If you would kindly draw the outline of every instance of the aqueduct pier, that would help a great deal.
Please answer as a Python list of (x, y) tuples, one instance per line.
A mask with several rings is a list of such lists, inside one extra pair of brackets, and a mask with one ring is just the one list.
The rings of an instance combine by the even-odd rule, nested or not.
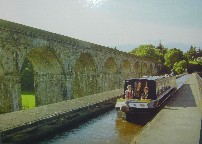
[(124, 79), (132, 77), (139, 77), (143, 75), (156, 75), (161, 66), (158, 62), (146, 59), (140, 58), (128, 53), (120, 51), (116, 49), (102, 46), (53, 33), (22, 25), (0, 19), (0, 99), (0, 113), (4, 113), (19, 110), (21, 109), (21, 90), (22, 85), (21, 81), (23, 68), (25, 61), (31, 65), (33, 70), (33, 85), (36, 98), (36, 106), (40, 106), (72, 99), (122, 88)]

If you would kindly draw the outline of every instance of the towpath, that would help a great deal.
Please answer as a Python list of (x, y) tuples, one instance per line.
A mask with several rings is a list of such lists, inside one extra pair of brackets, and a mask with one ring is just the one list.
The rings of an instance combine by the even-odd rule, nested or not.
[(133, 140), (130, 144), (149, 144), (153, 143), (158, 144), (198, 144), (202, 142), (201, 137), (201, 127), (202, 105), (202, 95), (201, 91), (202, 85), (201, 79), (198, 75), (194, 74), (190, 74), (187, 80), (172, 98), (168, 102), (164, 109), (160, 111), (154, 119), (146, 125), (140, 133)]

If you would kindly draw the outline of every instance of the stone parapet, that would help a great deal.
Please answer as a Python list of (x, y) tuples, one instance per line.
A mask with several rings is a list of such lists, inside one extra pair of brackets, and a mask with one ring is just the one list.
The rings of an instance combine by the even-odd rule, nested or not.
[(78, 122), (84, 121), (89, 118), (97, 115), (104, 112), (108, 109), (110, 109), (114, 107), (117, 98), (122, 97), (123, 93), (123, 89), (118, 89), (112, 91), (96, 94), (84, 97), (77, 99), (69, 100), (57, 103), (39, 107), (27, 110), (19, 111), (14, 112), (0, 115), (0, 131), (2, 138), (2, 143), (7, 143), (25, 141), (32, 139), (37, 138), (46, 134), (62, 128), (70, 126), (73, 124), (78, 124)]

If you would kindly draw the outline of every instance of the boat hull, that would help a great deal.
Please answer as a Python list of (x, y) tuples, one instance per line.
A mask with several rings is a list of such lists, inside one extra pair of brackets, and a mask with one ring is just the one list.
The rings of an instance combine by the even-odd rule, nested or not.
[[(154, 100), (144, 100), (130, 99), (132, 100), (121, 99), (117, 100), (116, 108), (118, 117), (120, 117), (126, 120), (127, 121), (133, 121), (141, 123), (143, 123), (147, 122), (153, 118), (165, 105), (168, 99), (173, 95), (176, 90), (175, 88), (172, 88), (163, 95), (160, 99)], [(142, 107), (142, 108), (140, 107), (141, 105)]]

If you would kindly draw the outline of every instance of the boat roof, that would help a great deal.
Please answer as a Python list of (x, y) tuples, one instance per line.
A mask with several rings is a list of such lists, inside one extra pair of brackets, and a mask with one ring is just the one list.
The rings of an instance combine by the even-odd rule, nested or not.
[(170, 76), (148, 76), (150, 77), (146, 76), (144, 76), (140, 78), (136, 78), (126, 79), (126, 81), (135, 80), (155, 80), (165, 78)]

